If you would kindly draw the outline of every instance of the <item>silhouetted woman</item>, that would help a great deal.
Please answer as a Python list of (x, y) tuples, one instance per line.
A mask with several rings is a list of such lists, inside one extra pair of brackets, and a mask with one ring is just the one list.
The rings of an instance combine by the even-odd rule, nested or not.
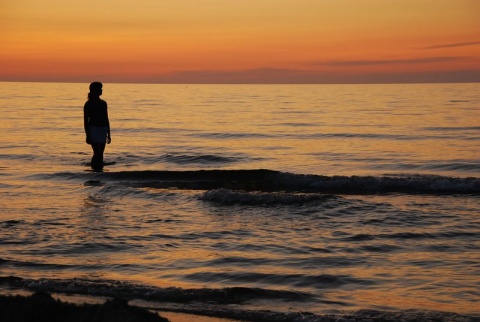
[(94, 153), (91, 162), (91, 167), (96, 171), (101, 171), (103, 168), (103, 156), (106, 143), (111, 144), (110, 126), (106, 102), (99, 97), (102, 95), (102, 83), (98, 82), (92, 82), (89, 87), (90, 91), (88, 95), (88, 100), (84, 106), (84, 125), (86, 136), (86, 143), (91, 145)]

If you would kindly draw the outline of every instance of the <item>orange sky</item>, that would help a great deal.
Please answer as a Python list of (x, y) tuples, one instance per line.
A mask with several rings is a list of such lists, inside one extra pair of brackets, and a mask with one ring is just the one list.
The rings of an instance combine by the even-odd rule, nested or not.
[(0, 0), (0, 81), (80, 81), (178, 83), (364, 83), (399, 82), (480, 82), (480, 0), (211, 0), (88, 0), (76, 1), (54, 0)]

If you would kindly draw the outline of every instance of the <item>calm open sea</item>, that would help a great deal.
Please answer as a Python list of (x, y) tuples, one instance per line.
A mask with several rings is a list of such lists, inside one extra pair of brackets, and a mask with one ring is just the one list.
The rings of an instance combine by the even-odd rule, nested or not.
[(360, 317), (375, 313), (407, 321), (421, 314), (432, 314), (441, 318), (475, 320), (480, 314), (480, 84), (392, 85), (151, 85), (105, 84), (103, 99), (108, 101), (113, 141), (106, 148), (104, 173), (89, 172), (90, 150), (83, 131), (83, 108), (89, 84), (33, 83), (0, 83), (0, 287), (7, 293), (26, 289), (92, 296), (121, 296), (148, 307), (259, 321), (316, 321), (326, 314), (350, 314)]

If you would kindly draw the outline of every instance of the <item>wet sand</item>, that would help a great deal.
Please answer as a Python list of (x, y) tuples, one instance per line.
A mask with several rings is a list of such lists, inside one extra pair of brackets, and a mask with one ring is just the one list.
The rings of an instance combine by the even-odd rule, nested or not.
[(165, 312), (161, 312), (162, 317), (166, 318), (171, 322), (193, 322), (191, 321), (200, 322), (232, 322), (236, 321), (238, 322), (238, 320), (234, 320), (221, 318), (216, 318), (205, 316), (194, 315), (181, 313)]

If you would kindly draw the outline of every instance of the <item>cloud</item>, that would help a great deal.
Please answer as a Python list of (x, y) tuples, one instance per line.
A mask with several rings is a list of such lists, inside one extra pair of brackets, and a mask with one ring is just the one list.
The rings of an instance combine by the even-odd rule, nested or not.
[(447, 71), (440, 71), (375, 73), (347, 74), (329, 73), (317, 71), (310, 71), (290, 69), (264, 68), (256, 69), (232, 71), (186, 71), (174, 73), (166, 75), (153, 76), (139, 81), (151, 83), (199, 84), (347, 84), (412, 83), (438, 83), (461, 82), (480, 82), (480, 70), (476, 69), (469, 70)]
[(445, 48), (460, 47), (469, 46), (480, 45), (480, 41), (472, 41), (474, 42), (470, 42), (454, 43), (446, 44), (434, 45), (421, 48), (422, 49), (440, 49)]
[(98, 79), (105, 83), (111, 82), (118, 83), (147, 83), (170, 84), (379, 84), (416, 83), (480, 83), (480, 69), (448, 71), (399, 72), (359, 73), (340, 73), (276, 68), (260, 68), (256, 69), (229, 71), (214, 71), (210, 70), (196, 71), (185, 71), (167, 74), (155, 75), (123, 75), (115, 74), (74, 76), (70, 75), (50, 74), (46, 76), (29, 76), (2, 75), (0, 70), (0, 81), (20, 81), (89, 82), (93, 79)]
[(308, 64), (311, 66), (324, 66), (347, 67), (353, 67), (381, 65), (411, 64), (421, 64), (430, 63), (447, 62), (464, 59), (466, 57), (429, 57), (427, 58), (401, 59), (394, 59), (372, 60), (349, 60), (333, 61), (315, 62)]

